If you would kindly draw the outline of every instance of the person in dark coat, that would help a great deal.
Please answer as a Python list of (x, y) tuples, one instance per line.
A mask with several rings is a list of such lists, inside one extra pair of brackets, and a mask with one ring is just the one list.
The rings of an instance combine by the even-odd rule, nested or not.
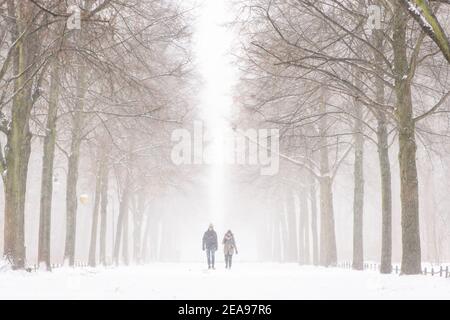
[(217, 234), (214, 230), (214, 228), (212, 224), (210, 224), (208, 229), (204, 234), (202, 243), (203, 251), (206, 251), (208, 265), (208, 269), (215, 269), (215, 252), (217, 251), (218, 247), (218, 241)]
[(231, 269), (232, 263), (232, 258), (234, 253), (238, 254), (238, 252), (234, 236), (231, 230), (229, 230), (225, 235), (223, 239), (224, 250), (226, 266), (227, 269)]

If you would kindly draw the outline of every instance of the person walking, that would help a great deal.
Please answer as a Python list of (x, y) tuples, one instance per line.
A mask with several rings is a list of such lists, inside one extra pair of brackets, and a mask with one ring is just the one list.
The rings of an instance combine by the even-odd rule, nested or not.
[(206, 251), (208, 265), (208, 269), (215, 269), (215, 252), (216, 252), (218, 248), (218, 244), (217, 233), (215, 232), (213, 224), (210, 224), (208, 229), (204, 234), (202, 243), (203, 251)]
[(231, 269), (232, 263), (232, 258), (234, 253), (238, 254), (238, 252), (234, 236), (231, 230), (228, 230), (224, 237), (223, 241), (225, 258), (226, 266), (227, 269)]

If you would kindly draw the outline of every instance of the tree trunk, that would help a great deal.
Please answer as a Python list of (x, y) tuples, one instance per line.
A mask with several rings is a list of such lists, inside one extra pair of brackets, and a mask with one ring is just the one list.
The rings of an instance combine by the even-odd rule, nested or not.
[[(363, 117), (362, 106), (358, 101), (355, 101), (355, 116), (354, 139), (355, 154), (354, 167), (354, 193), (353, 212), (354, 216), (353, 225), (353, 269), (358, 270), (363, 270), (364, 263), (363, 240), (363, 221), (364, 199), (364, 172), (363, 168), (364, 144), (363, 128), (362, 115)], [(360, 75), (357, 75), (356, 81), (360, 83)], [(357, 86), (362, 87), (358, 83)]]
[[(6, 258), (12, 265), (14, 269), (23, 269), (25, 266), (26, 254), (25, 250), (24, 219), (24, 209), (26, 190), (26, 182), (28, 167), (28, 163), (31, 150), (30, 144), (31, 140), (31, 134), (28, 127), (28, 120), (24, 120), (23, 115), (16, 115), (13, 115), (11, 130), (8, 139), (7, 172), (5, 190), (5, 217), (4, 234), (5, 238), (4, 245), (4, 254)], [(18, 109), (16, 103), (14, 109)]]
[(145, 198), (143, 193), (139, 192), (137, 196), (137, 204), (135, 207), (133, 218), (134, 225), (133, 230), (133, 257), (134, 263), (139, 264), (142, 262), (142, 258), (141, 241), (142, 235), (143, 221), (145, 206)]
[(311, 228), (312, 238), (313, 260), (313, 265), (317, 266), (319, 263), (319, 245), (318, 240), (317, 217), (317, 201), (316, 182), (315, 177), (310, 173), (310, 188), (309, 192), (310, 196), (311, 218)]
[(286, 213), (283, 209), (281, 212), (280, 210), (280, 215), (279, 219), (281, 231), (281, 237), (282, 257), (282, 261), (284, 262), (288, 262), (289, 252), (288, 248), (289, 248), (288, 240), (289, 242), (287, 224)]
[(120, 250), (121, 245), (122, 247), (122, 259), (127, 266), (129, 264), (128, 255), (128, 221), (129, 202), (130, 190), (130, 181), (131, 177), (128, 169), (127, 170), (126, 177), (120, 204), (118, 221), (116, 231), (115, 243), (114, 248), (114, 261), (117, 266), (119, 264)]
[(295, 207), (295, 199), (293, 194), (290, 188), (286, 188), (285, 193), (286, 191), (285, 198), (286, 209), (287, 225), (287, 236), (286, 251), (287, 255), (285, 260), (288, 262), (298, 262), (297, 226), (296, 212)]
[(101, 209), (100, 213), (101, 217), (100, 238), (100, 263), (105, 266), (107, 264), (106, 257), (106, 246), (107, 224), (107, 219), (108, 197), (109, 173), (108, 164), (106, 164), (104, 169), (101, 186)]
[[(68, 164), (68, 172), (66, 192), (66, 235), (64, 259), (64, 263), (69, 263), (70, 266), (73, 266), (75, 261), (76, 231), (78, 197), (77, 193), (78, 175), (80, 155), (80, 151), (83, 134), (82, 135), (84, 118), (83, 112), (85, 107), (85, 101), (87, 90), (87, 66), (83, 57), (78, 52), (77, 61), (79, 66), (77, 71), (76, 86), (76, 100), (72, 116), (72, 128), (71, 147)], [(79, 30), (75, 32), (77, 50), (84, 43), (85, 32)], [(85, 0), (85, 9), (89, 11), (92, 7), (94, 0)]]
[[(31, 135), (29, 127), (29, 120), (33, 104), (32, 91), (32, 82), (30, 78), (34, 71), (34, 67), (38, 53), (37, 32), (31, 33), (26, 31), (30, 26), (30, 19), (33, 15), (33, 6), (25, 2), (18, 3), (16, 8), (14, 1), (8, 1), (8, 15), (13, 18), (11, 23), (12, 31), (12, 42), (18, 41), (13, 57), (13, 70), (16, 77), (14, 81), (14, 90), (15, 94), (12, 102), (11, 123), (7, 136), (6, 155), (6, 175), (4, 179), (5, 189), (4, 252), (5, 259), (9, 261), (14, 269), (24, 269), (26, 261), (24, 213), (28, 167), (31, 148)], [(28, 32), (22, 39), (18, 40), (21, 33)]]
[(122, 226), (123, 228), (122, 251), (122, 255), (123, 263), (127, 266), (128, 266), (130, 262), (129, 257), (129, 196), (127, 193), (127, 197), (126, 202), (127, 203), (126, 208), (124, 208), (123, 218), (123, 222)]
[(77, 188), (80, 153), (82, 138), (82, 132), (84, 101), (86, 93), (86, 68), (83, 63), (79, 68), (77, 82), (77, 99), (72, 116), (72, 128), (71, 147), (68, 164), (68, 171), (66, 193), (66, 235), (64, 261), (71, 266), (74, 266), (75, 255), (76, 233), (77, 208), (78, 202)]
[[(325, 267), (337, 265), (337, 254), (335, 233), (334, 212), (333, 204), (332, 181), (329, 162), (328, 140), (326, 136), (327, 135), (326, 106), (324, 102), (322, 102), (320, 107), (323, 118), (321, 119), (319, 127), (321, 140), (320, 157), (320, 170), (321, 174), (320, 181), (320, 201), (321, 217), (320, 222), (321, 226), (320, 231), (320, 264)], [(324, 99), (325, 91), (322, 94), (322, 99)]]
[(104, 154), (102, 154), (98, 162), (97, 161), (98, 165), (96, 177), (96, 181), (94, 201), (94, 205), (92, 217), (91, 234), (90, 246), (89, 251), (89, 266), (94, 267), (96, 266), (96, 261), (97, 237), (99, 210), (101, 198), (102, 184), (105, 168), (105, 162), (106, 160)]
[(300, 265), (304, 265), (305, 263), (305, 224), (302, 209), (302, 202), (301, 204), (302, 198), (301, 200), (302, 195), (300, 194), (299, 202), (300, 208), (299, 217), (297, 225), (298, 233), (298, 261)]
[(310, 264), (310, 248), (309, 227), (310, 229), (309, 220), (308, 203), (307, 188), (302, 187), (299, 197), (300, 205), (300, 221), (299, 225), (300, 231), (299, 233), (300, 237), (300, 252), (301, 250), (300, 257), (301, 255), (300, 263), (306, 265)]
[(123, 212), (122, 207), (123, 205), (121, 200), (121, 204), (120, 206), (118, 219), (117, 223), (115, 240), (114, 247), (114, 252), (113, 256), (115, 266), (119, 265), (120, 249), (122, 236), (123, 218)]
[(326, 267), (331, 266), (335, 266), (337, 263), (337, 253), (335, 237), (334, 217), (330, 215), (332, 215), (334, 210), (333, 207), (332, 179), (328, 177), (322, 177), (320, 184), (320, 189), (321, 223), (321, 229), (320, 234), (321, 238), (320, 243), (321, 243), (320, 250), (320, 264)]
[(141, 258), (143, 263), (148, 263), (151, 259), (151, 254), (150, 249), (151, 251), (151, 246), (149, 246), (150, 236), (150, 232), (151, 226), (150, 217), (147, 213), (146, 217), (145, 222), (144, 234), (142, 240), (142, 248), (141, 253), (142, 251), (142, 256)]
[[(262, 237), (264, 242), (264, 249), (263, 247), (264, 255), (263, 260), (264, 262), (273, 261), (272, 258), (273, 258), (272, 251), (272, 240), (273, 242), (272, 236), (273, 226), (271, 213), (268, 210), (265, 215), (265, 219), (264, 224), (263, 233)], [(271, 236), (266, 236), (269, 235)]]
[[(388, 274), (392, 273), (392, 205), (391, 170), (389, 155), (388, 130), (387, 125), (387, 114), (378, 108), (375, 112), (377, 120), (377, 143), (381, 180), (381, 196), (382, 218), (382, 239), (380, 272), (383, 274)], [(375, 51), (375, 63), (377, 68), (376, 87), (376, 102), (382, 105), (385, 103), (385, 96), (384, 73), (383, 67), (384, 63), (383, 58), (381, 54), (384, 50), (383, 45), (383, 40), (384, 36), (382, 31), (374, 31), (375, 40), (374, 46), (379, 51)]]
[(159, 259), (158, 257), (159, 227), (159, 223), (157, 219), (153, 219), (153, 223), (152, 220), (149, 220), (150, 225), (149, 230), (150, 234), (149, 237), (150, 237), (149, 241), (150, 261), (156, 261)]
[(382, 111), (378, 116), (378, 127), (377, 131), (378, 139), (378, 147), (379, 161), (381, 176), (382, 215), (382, 239), (381, 262), (380, 272), (384, 274), (390, 274), (392, 271), (392, 201), (391, 178), (391, 172), (389, 155), (388, 134), (385, 115)]
[(40, 213), (39, 232), (39, 238), (38, 261), (39, 265), (45, 264), (47, 271), (51, 271), (51, 215), (52, 207), (53, 185), (53, 179), (54, 163), (56, 140), (56, 128), (58, 108), (59, 92), (59, 60), (55, 59), (51, 75), (50, 96), (46, 129), (46, 134), (44, 139), (42, 172), (41, 183)]
[(281, 223), (282, 211), (282, 207), (278, 205), (278, 210), (276, 211), (274, 216), (273, 219), (273, 251), (272, 249), (273, 255), (273, 260), (276, 262), (281, 262), (282, 260), (282, 250), (281, 235), (280, 231)]
[(416, 159), (415, 123), (413, 117), (413, 111), (411, 89), (411, 80), (407, 77), (409, 70), (406, 37), (408, 16), (398, 4), (397, 4), (394, 16), (394, 29), (393, 38), (394, 56), (395, 78), (396, 105), (398, 118), (399, 136), (399, 158), (401, 189), (402, 223), (402, 274), (412, 275), (421, 273), (421, 254), (420, 239), (419, 216), (418, 183)]

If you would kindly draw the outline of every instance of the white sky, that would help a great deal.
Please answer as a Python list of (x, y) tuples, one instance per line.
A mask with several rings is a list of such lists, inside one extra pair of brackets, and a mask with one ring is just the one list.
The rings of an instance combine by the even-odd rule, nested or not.
[(209, 176), (211, 197), (211, 218), (215, 224), (221, 224), (226, 209), (224, 199), (227, 188), (226, 167), (223, 163), (226, 153), (231, 151), (225, 148), (223, 141), (229, 125), (226, 120), (230, 114), (233, 100), (232, 90), (236, 77), (236, 69), (231, 62), (230, 54), (233, 37), (232, 31), (223, 24), (231, 20), (230, 8), (227, 0), (202, 0), (199, 12), (199, 16), (195, 34), (195, 52), (197, 62), (204, 84), (201, 95), (201, 113), (213, 141), (211, 152), (213, 164)]

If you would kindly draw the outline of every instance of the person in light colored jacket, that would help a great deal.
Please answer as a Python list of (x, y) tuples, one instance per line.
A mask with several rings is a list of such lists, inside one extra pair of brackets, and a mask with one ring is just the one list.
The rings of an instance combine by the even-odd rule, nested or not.
[(234, 253), (238, 254), (238, 252), (235, 239), (233, 234), (231, 230), (228, 230), (223, 239), (224, 250), (226, 266), (227, 269), (231, 269), (232, 263), (232, 258)]

